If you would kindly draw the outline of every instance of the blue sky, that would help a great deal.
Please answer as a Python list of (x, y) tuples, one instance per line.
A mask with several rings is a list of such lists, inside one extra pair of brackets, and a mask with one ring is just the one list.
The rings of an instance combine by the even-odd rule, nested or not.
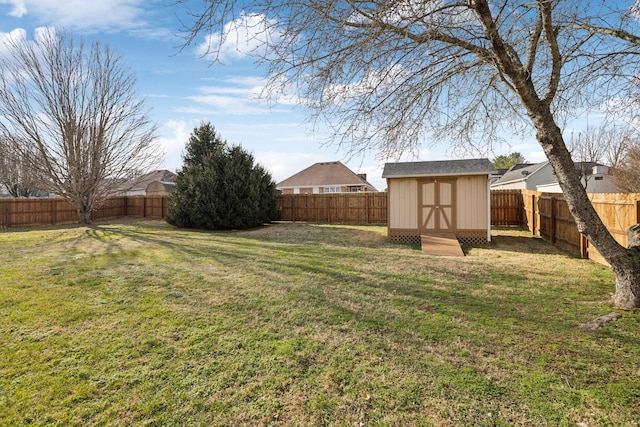
[[(37, 27), (63, 27), (88, 42), (96, 40), (115, 48), (136, 75), (138, 95), (144, 97), (152, 119), (159, 127), (160, 142), (166, 154), (161, 168), (176, 170), (182, 166), (181, 154), (191, 131), (202, 122), (210, 121), (225, 140), (235, 144), (240, 144), (253, 153), (257, 161), (268, 169), (277, 183), (316, 162), (340, 160), (357, 173), (366, 173), (370, 182), (380, 190), (387, 186), (381, 176), (384, 160), (436, 160), (456, 158), (445, 146), (423, 146), (418, 156), (399, 159), (378, 159), (375, 152), (350, 158), (346, 150), (334, 145), (328, 145), (322, 132), (314, 134), (305, 122), (305, 112), (295, 105), (284, 103), (274, 106), (258, 99), (265, 71), (256, 66), (250, 58), (232, 48), (226, 50), (222, 63), (212, 64), (198, 52), (198, 44), (205, 41), (204, 34), (194, 45), (180, 51), (181, 46), (179, 17), (185, 17), (185, 6), (178, 6), (171, 0), (0, 0), (0, 36), (22, 29), (31, 40)], [(519, 151), (530, 161), (537, 162), (546, 160), (535, 139), (522, 140), (518, 140), (493, 155)], [(192, 7), (197, 7), (200, 2), (193, 2)]]

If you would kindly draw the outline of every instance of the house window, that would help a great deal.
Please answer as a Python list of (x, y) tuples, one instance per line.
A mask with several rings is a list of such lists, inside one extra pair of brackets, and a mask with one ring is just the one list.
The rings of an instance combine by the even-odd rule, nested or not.
[(324, 193), (340, 193), (341, 191), (341, 187), (337, 186), (339, 187), (325, 187), (324, 189)]

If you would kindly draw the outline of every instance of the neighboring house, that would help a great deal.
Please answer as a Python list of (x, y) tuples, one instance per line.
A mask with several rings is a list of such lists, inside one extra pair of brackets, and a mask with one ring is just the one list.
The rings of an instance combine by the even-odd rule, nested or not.
[(277, 184), (277, 189), (284, 194), (315, 194), (338, 193), (369, 192), (373, 192), (378, 191), (366, 179), (366, 174), (356, 174), (339, 161), (332, 162), (323, 162), (317, 163), (299, 172)]
[(517, 164), (512, 167), (497, 180), (491, 184), (491, 190), (519, 189), (536, 190), (538, 185), (550, 182), (554, 180), (555, 176), (552, 168), (548, 161), (536, 164)]
[[(576, 162), (576, 168), (581, 175), (581, 179), (587, 193), (618, 193), (622, 192), (615, 182), (612, 176), (609, 172), (609, 167), (604, 165), (588, 162)], [(563, 193), (556, 179), (551, 182), (544, 183), (537, 186), (537, 191), (551, 193)]]
[(146, 196), (168, 196), (172, 192), (174, 184), (172, 181), (171, 183), (165, 182), (155, 181), (148, 184), (146, 191)]
[[(525, 189), (543, 192), (558, 193), (562, 192), (552, 167), (548, 161), (536, 164), (519, 164), (514, 166), (510, 169), (499, 179), (491, 184), (491, 190), (518, 189)], [(582, 181), (588, 193), (615, 193), (620, 191), (615, 184), (607, 166), (592, 162), (575, 162), (576, 171), (582, 176)]]
[(173, 186), (175, 182), (176, 174), (167, 170), (157, 170), (127, 181), (114, 190), (114, 195), (122, 196), (167, 195), (171, 193)]
[(388, 186), (388, 236), (393, 241), (419, 243), (424, 235), (435, 235), (452, 234), (459, 242), (474, 243), (486, 243), (491, 241), (490, 212), (490, 176), (498, 172), (487, 158), (475, 159), (417, 162), (386, 163), (382, 177), (386, 178)]

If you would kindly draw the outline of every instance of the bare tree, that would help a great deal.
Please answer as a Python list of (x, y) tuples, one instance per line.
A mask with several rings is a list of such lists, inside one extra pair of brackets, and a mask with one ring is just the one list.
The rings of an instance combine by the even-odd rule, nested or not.
[(617, 186), (625, 191), (637, 193), (640, 193), (640, 142), (636, 141), (635, 144), (631, 145), (626, 152), (625, 155), (613, 171), (613, 176)]
[(206, 37), (210, 58), (219, 58), (233, 41), (239, 44), (237, 28), (245, 22), (245, 32), (255, 31), (252, 42), (263, 41), (257, 52), (268, 66), (271, 96), (293, 87), (310, 111), (312, 119), (324, 120), (333, 127), (338, 143), (348, 144), (352, 150), (375, 149), (385, 155), (413, 150), (426, 136), (455, 145), (483, 142), (487, 146), (500, 139), (502, 131), (533, 131), (554, 170), (579, 229), (611, 265), (616, 275), (615, 305), (622, 308), (640, 307), (640, 256), (615, 242), (591, 205), (564, 140), (561, 127), (565, 120), (590, 108), (609, 106), (618, 113), (633, 110), (638, 89), (637, 69), (640, 62), (640, 28), (631, 3), (618, 2), (562, 0), (496, 1), (489, 0), (303, 1), (208, 0), (204, 10), (195, 11), (187, 23), (187, 43), (195, 43), (200, 34)]
[(40, 180), (30, 166), (32, 160), (28, 157), (33, 153), (19, 153), (14, 140), (0, 137), (0, 185), (3, 185), (13, 197), (29, 197), (38, 194), (41, 188), (40, 184)]
[(624, 156), (627, 150), (638, 138), (638, 133), (634, 126), (627, 124), (620, 126), (614, 126), (607, 123), (604, 123), (597, 127), (587, 126), (585, 130), (571, 133), (568, 143), (568, 147), (575, 161), (603, 163), (614, 168), (618, 165)]
[(133, 170), (143, 170), (153, 166), (158, 159), (155, 130), (145, 112), (142, 101), (135, 98), (135, 78), (125, 67), (121, 58), (106, 47), (94, 42), (89, 49), (82, 42), (76, 43), (69, 33), (50, 30), (40, 32), (36, 40), (12, 39), (8, 41), (6, 53), (0, 64), (0, 132), (6, 137), (18, 142), (17, 149), (24, 159), (30, 159), (29, 166), (42, 180), (45, 189), (67, 199), (77, 207), (79, 222), (84, 224), (91, 223), (91, 212), (107, 199), (112, 190)]
[(568, 144), (568, 148), (576, 164), (576, 169), (580, 175), (583, 182), (586, 187), (591, 176), (590, 172), (596, 164), (604, 163), (613, 170), (619, 165), (633, 141), (637, 139), (637, 133), (634, 127), (629, 125), (619, 126), (613, 126), (605, 122), (597, 127), (587, 126), (584, 131), (572, 132), (569, 138)]

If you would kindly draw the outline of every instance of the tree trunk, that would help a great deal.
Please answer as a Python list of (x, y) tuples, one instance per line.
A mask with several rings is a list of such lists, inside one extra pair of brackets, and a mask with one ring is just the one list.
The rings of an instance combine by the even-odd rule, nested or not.
[(620, 270), (620, 272), (616, 271), (616, 291), (613, 298), (616, 306), (623, 308), (635, 308), (640, 307), (640, 295), (638, 275), (628, 274), (640, 270), (640, 224), (636, 224), (627, 230), (628, 240), (627, 259), (623, 259), (618, 262), (621, 264), (629, 264), (629, 266)]
[(91, 207), (86, 205), (82, 203), (78, 203), (77, 209), (78, 217), (78, 223), (81, 224), (86, 225), (91, 224), (92, 221), (91, 216)]
[(617, 265), (612, 267), (616, 275), (616, 290), (613, 296), (613, 302), (615, 306), (624, 309), (640, 308), (640, 249), (627, 249), (627, 259), (618, 261)]
[(594, 208), (588, 196), (564, 142), (561, 131), (556, 124), (551, 112), (547, 109), (538, 109), (535, 114), (531, 114), (537, 133), (537, 138), (554, 170), (570, 211), (576, 222), (579, 231), (586, 236), (612, 268), (616, 277), (616, 289), (613, 299), (614, 304), (621, 309), (631, 309), (640, 307), (640, 249), (636, 248), (628, 249), (616, 242), (601, 220)]

